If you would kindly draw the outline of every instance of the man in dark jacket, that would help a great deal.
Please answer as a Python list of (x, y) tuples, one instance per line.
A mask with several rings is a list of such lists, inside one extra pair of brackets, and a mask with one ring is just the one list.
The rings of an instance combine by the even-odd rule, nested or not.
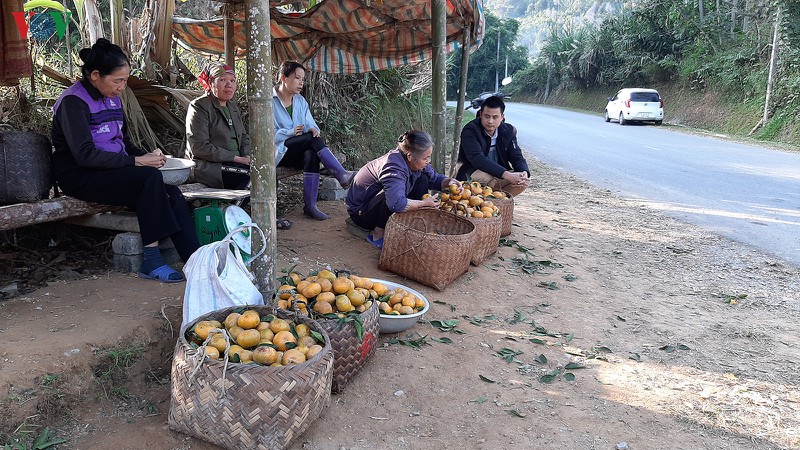
[(516, 129), (504, 121), (505, 104), (500, 97), (493, 96), (486, 99), (481, 106), (477, 117), (463, 128), (456, 167), (456, 179), (463, 181), (468, 179), (514, 195), (522, 193), (529, 184), (530, 171), (516, 139)]

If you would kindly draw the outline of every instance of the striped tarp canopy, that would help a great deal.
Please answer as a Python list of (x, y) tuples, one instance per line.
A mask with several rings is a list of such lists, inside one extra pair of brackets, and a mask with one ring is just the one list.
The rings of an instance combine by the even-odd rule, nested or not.
[[(432, 58), (433, 50), (432, 43), (431, 0), (323, 0), (304, 13), (288, 13), (277, 7), (278, 1), (271, 3), (271, 27), (273, 63), (277, 64), (285, 60), (298, 60), (311, 70), (341, 74), (356, 74), (423, 62)], [(195, 52), (208, 55), (220, 55), (224, 53), (223, 19), (199, 20), (175, 17), (173, 21), (173, 35), (179, 44)], [(484, 28), (482, 0), (446, 0), (447, 25), (446, 30), (447, 52), (459, 47), (464, 28), (468, 26), (472, 34), (472, 45), (475, 49), (481, 44)], [(234, 15), (234, 33), (238, 57), (245, 57), (246, 37), (244, 14), (239, 12)]]

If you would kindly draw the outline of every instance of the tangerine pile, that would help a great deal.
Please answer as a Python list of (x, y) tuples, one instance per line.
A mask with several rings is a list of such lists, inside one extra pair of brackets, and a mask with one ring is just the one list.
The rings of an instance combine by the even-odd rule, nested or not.
[[(490, 199), (502, 199), (509, 198), (509, 195), (502, 191), (495, 190), (476, 181), (473, 181), (468, 184), (464, 184), (463, 189), (459, 189), (457, 185), (449, 185), (449, 192), (443, 192), (435, 194), (440, 209), (450, 212), (455, 212), (457, 215), (475, 218), (487, 218), (496, 217), (500, 214), (499, 209)], [(430, 195), (426, 194), (423, 199)]]
[(200, 321), (187, 332), (187, 340), (201, 346), (210, 335), (212, 337), (205, 347), (205, 356), (213, 360), (221, 360), (229, 341), (228, 358), (233, 363), (254, 364), (269, 366), (282, 366), (302, 363), (312, 358), (323, 350), (324, 338), (305, 324), (295, 324), (295, 322), (277, 317), (271, 314), (263, 317), (255, 310), (246, 310), (241, 313), (234, 312), (228, 315), (222, 324), (218, 321)]
[(279, 308), (290, 310), (296, 310), (311, 316), (310, 310), (323, 316), (333, 314), (342, 317), (349, 312), (362, 313), (368, 310), (376, 299), (385, 294), (388, 288), (381, 283), (375, 283), (371, 279), (354, 275), (346, 276), (338, 276), (328, 269), (323, 269), (316, 274), (303, 278), (298, 272), (291, 272), (286, 279), (287, 283), (279, 286), (277, 294)]
[(426, 304), (424, 300), (401, 288), (396, 288), (380, 298), (379, 308), (382, 314), (387, 315), (407, 315), (414, 314), (425, 308)]

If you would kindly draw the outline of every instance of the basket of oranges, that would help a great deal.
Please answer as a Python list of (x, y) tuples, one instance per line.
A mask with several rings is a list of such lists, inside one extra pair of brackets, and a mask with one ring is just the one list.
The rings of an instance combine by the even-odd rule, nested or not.
[(333, 354), (328, 334), (319, 324), (307, 317), (264, 305), (221, 309), (204, 315), (189, 324), (178, 340), (174, 353), (171, 376), (171, 401), (168, 421), (171, 429), (188, 434), (228, 449), (254, 448), (267, 449), (286, 447), (318, 417), (330, 398), (333, 369)]
[(359, 371), (375, 352), (380, 323), (377, 298), (388, 289), (380, 283), (375, 283), (369, 278), (356, 276), (342, 271), (335, 273), (326, 268), (304, 278), (292, 269), (289, 274), (278, 281), (284, 282), (277, 290), (278, 307), (295, 311), (299, 314), (306, 315), (314, 319), (328, 334), (334, 355), (334, 363), (332, 389), (332, 393), (341, 393), (348, 382)]

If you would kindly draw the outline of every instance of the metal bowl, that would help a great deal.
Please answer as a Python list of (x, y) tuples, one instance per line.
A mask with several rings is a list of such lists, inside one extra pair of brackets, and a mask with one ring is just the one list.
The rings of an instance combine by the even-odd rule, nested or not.
[(171, 157), (167, 157), (165, 165), (158, 169), (162, 172), (161, 173), (165, 184), (176, 185), (180, 185), (186, 182), (190, 176), (191, 170), (196, 164), (195, 162), (189, 159)]
[(421, 299), (425, 302), (424, 308), (420, 311), (416, 313), (408, 315), (390, 315), (380, 314), (379, 321), (380, 329), (380, 334), (398, 333), (410, 329), (418, 320), (422, 319), (430, 307), (430, 303), (427, 298), (415, 290), (403, 285), (389, 281), (371, 278), (373, 282), (379, 282), (391, 289), (401, 288)]

